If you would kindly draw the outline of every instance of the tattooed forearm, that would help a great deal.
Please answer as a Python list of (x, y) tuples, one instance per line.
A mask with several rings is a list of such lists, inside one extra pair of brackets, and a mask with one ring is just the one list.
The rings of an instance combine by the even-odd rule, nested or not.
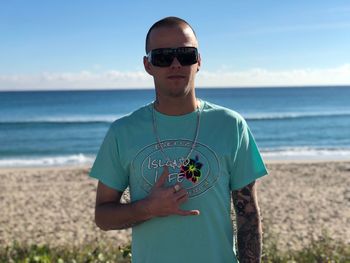
[(245, 263), (260, 262), (261, 258), (262, 244), (262, 235), (260, 218), (255, 186), (255, 181), (245, 187), (232, 193), (234, 207), (236, 212), (238, 253), (239, 261)]

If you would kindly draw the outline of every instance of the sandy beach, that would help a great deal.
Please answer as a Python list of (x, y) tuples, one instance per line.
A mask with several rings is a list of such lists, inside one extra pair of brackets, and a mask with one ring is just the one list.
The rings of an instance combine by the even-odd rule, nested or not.
[[(18, 168), (0, 169), (0, 246), (11, 244), (14, 240), (31, 244), (48, 244), (53, 246), (68, 245), (78, 246), (85, 243), (94, 242), (114, 242), (117, 246), (125, 244), (130, 241), (130, 230), (103, 232), (96, 227), (93, 220), (94, 214), (95, 191), (97, 182), (87, 176), (89, 167), (62, 167), (58, 168)], [(325, 230), (331, 238), (345, 242), (350, 245), (350, 162), (334, 162), (269, 162), (268, 167), (270, 175), (259, 181), (258, 191), (265, 235), (276, 237), (279, 249), (299, 249), (306, 245), (313, 239), (319, 239)]]

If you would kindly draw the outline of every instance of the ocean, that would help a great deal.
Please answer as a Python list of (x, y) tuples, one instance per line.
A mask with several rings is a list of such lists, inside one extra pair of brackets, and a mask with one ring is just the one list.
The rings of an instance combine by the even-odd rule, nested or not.
[[(97, 91), (50, 91), (0, 92), (0, 167), (35, 166), (51, 166), (92, 164), (106, 132), (111, 123), (115, 120), (152, 101), (154, 97), (154, 90), (99, 90)], [(196, 93), (199, 98), (230, 108), (240, 113), (247, 120), (265, 160), (350, 160), (350, 87), (311, 87), (267, 88), (215, 88), (197, 89)]]

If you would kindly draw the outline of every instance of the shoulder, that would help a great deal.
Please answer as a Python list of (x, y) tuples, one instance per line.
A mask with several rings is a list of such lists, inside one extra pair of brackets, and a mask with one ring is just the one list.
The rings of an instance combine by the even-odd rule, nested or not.
[(209, 117), (210, 118), (217, 118), (221, 121), (225, 121), (234, 122), (241, 125), (246, 125), (246, 121), (245, 120), (241, 114), (234, 110), (217, 104), (202, 100), (203, 108), (203, 114)]
[(120, 118), (116, 120), (111, 124), (110, 129), (111, 130), (115, 133), (117, 133), (130, 130), (135, 129), (142, 127), (143, 123), (148, 122), (149, 122), (149, 118), (151, 118), (151, 111), (150, 104), (146, 104), (132, 112), (127, 114)]
[(125, 126), (132, 125), (140, 124), (140, 121), (142, 121), (149, 116), (151, 116), (151, 111), (150, 104), (147, 104), (143, 106), (132, 112), (127, 114), (120, 118), (116, 120), (112, 123), (112, 127), (116, 129), (120, 128)]

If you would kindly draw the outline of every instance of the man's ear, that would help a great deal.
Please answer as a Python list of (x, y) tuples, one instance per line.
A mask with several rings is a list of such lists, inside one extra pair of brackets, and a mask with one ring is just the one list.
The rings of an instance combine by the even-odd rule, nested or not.
[(144, 67), (147, 73), (153, 76), (152, 71), (151, 65), (146, 56), (145, 57), (144, 55), (143, 60)]
[(201, 57), (199, 53), (198, 52), (198, 57), (197, 68), (197, 72), (198, 72), (201, 66)]

